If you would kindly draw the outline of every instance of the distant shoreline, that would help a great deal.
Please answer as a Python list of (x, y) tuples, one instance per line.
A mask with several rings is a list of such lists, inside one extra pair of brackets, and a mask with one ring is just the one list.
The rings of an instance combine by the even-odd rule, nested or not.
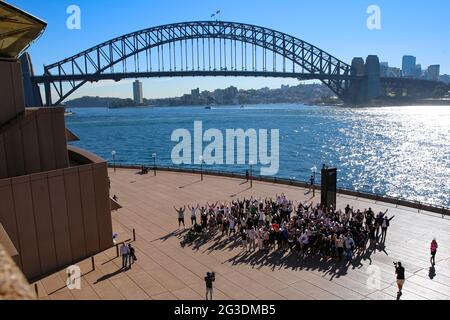
[[(310, 103), (302, 102), (294, 103), (288, 102), (272, 103), (262, 103), (243, 105), (245, 107), (249, 106), (272, 105), (299, 105), (321, 107), (339, 107), (348, 108), (391, 107), (414, 106), (450, 106), (450, 100), (422, 100), (420, 101), (392, 101), (374, 102), (373, 104), (363, 105), (347, 105), (343, 103)], [(97, 108), (114, 110), (115, 109), (138, 109), (161, 108), (172, 108), (195, 107), (202, 108), (211, 107), (212, 109), (217, 108), (237, 108), (242, 105), (216, 105), (212, 106), (206, 105), (178, 105), (174, 106), (168, 105), (152, 105), (113, 107), (101, 106), (72, 106), (74, 107), (65, 106), (67, 110), (76, 109), (84, 109)]]

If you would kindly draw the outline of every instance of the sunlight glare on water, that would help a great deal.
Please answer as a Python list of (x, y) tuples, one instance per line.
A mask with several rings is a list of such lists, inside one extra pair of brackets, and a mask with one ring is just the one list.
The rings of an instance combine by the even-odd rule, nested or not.
[[(217, 107), (207, 111), (202, 107), (104, 109), (98, 108), (73, 109), (75, 114), (66, 118), (67, 125), (82, 140), (74, 144), (99, 154), (110, 162), (111, 150), (117, 150), (117, 162), (138, 165), (151, 163), (151, 154), (157, 152), (159, 165), (173, 166), (170, 155), (175, 144), (170, 139), (172, 131), (182, 127), (192, 131), (195, 120), (203, 120), (203, 129), (216, 128), (220, 130), (231, 129), (280, 129), (280, 170), (276, 176), (307, 181), (311, 173), (310, 168), (315, 166), (320, 169), (322, 163), (338, 168), (338, 186), (450, 207), (450, 106), (392, 107), (355, 109), (351, 108), (306, 106), (302, 105), (261, 105), (244, 107)], [(207, 169), (230, 171), (244, 173), (248, 166), (213, 165)]]

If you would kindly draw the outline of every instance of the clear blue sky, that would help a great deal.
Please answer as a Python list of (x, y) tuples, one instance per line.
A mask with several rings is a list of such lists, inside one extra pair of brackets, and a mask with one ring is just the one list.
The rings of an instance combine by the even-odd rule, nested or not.
[[(327, 0), (187, 0), (158, 1), (154, 0), (64, 0), (52, 1), (30, 0), (7, 0), (11, 4), (17, 6), (46, 21), (48, 25), (46, 32), (30, 49), (36, 73), (42, 73), (42, 66), (58, 61), (104, 41), (134, 31), (167, 23), (198, 20), (210, 20), (211, 12), (221, 9), (221, 20), (250, 23), (279, 30), (309, 42), (349, 63), (354, 56), (379, 55), (381, 61), (388, 61), (391, 66), (401, 67), (401, 59), (404, 54), (412, 54), (423, 67), (433, 64), (441, 64), (441, 73), (450, 73), (450, 24), (448, 15), (450, 11), (450, 1), (446, 0), (411, 1), (389, 0), (349, 0), (345, 1)], [(282, 83), (296, 84), (296, 81), (280, 80), (274, 79), (212, 78), (174, 79), (144, 79), (144, 96), (148, 98), (182, 95), (194, 87), (208, 90), (234, 85), (240, 88), (278, 87)], [(82, 88), (71, 97), (90, 95), (132, 97), (131, 80), (118, 83), (102, 82)], [(368, 5), (377, 4), (381, 9), (382, 30), (370, 30), (365, 26), (368, 16), (366, 12)], [(67, 7), (74, 4), (81, 8), (81, 30), (70, 30), (66, 28)]]

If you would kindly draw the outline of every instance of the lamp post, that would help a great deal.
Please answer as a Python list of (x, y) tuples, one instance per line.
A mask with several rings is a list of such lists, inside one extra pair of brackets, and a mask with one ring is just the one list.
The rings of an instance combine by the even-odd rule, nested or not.
[(203, 156), (201, 156), (199, 157), (201, 168), (201, 181), (203, 181), (203, 163), (204, 159)]
[(115, 152), (117, 151), (113, 151), (111, 152), (113, 159), (113, 164), (114, 172), (116, 172), (116, 164), (115, 157), (117, 153)]
[(250, 188), (254, 187), (253, 186), (253, 173), (252, 175), (253, 163), (254, 165), (253, 161), (251, 161), (249, 162), (250, 172)]
[(317, 167), (315, 166), (314, 165), (311, 169), (313, 176), (313, 180), (311, 182), (311, 186), (313, 190), (313, 197), (315, 197), (315, 183), (316, 177)]
[(157, 154), (155, 153), (153, 153), (152, 156), (153, 160), (153, 164), (154, 176), (158, 175), (156, 173), (156, 158)]

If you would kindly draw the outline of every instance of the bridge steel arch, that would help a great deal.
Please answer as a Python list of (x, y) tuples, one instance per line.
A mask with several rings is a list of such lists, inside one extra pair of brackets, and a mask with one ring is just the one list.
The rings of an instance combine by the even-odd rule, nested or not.
[[(59, 105), (71, 94), (86, 83), (106, 79), (114, 79), (119, 80), (125, 77), (131, 77), (135, 74), (148, 77), (157, 76), (203, 76), (207, 75), (230, 76), (275, 76), (292, 77), (302, 79), (318, 79), (328, 86), (338, 97), (344, 98), (348, 89), (351, 78), (351, 66), (319, 48), (300, 39), (278, 31), (249, 24), (218, 21), (198, 21), (171, 24), (154, 27), (127, 34), (102, 43), (75, 55), (50, 65), (44, 66), (44, 75), (34, 79), (35, 83), (45, 83), (46, 105)], [(173, 43), (196, 39), (221, 39), (250, 44), (281, 56), (296, 66), (302, 68), (303, 73), (287, 72), (284, 68), (283, 72), (269, 71), (264, 66), (262, 71), (252, 70), (226, 70), (187, 70), (183, 72), (139, 72), (128, 74), (126, 72), (114, 73), (114, 66), (124, 62), (143, 53), (148, 54), (149, 50)], [(57, 95), (57, 100), (53, 104), (51, 95), (52, 89)]]

